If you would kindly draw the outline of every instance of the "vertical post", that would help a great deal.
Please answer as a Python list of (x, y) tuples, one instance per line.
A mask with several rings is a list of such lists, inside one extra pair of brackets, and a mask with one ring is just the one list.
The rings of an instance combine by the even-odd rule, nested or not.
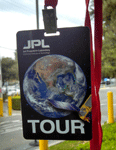
[(0, 55), (0, 98), (2, 98), (3, 97), (2, 92), (2, 70), (1, 61), (2, 59)]
[(48, 140), (39, 140), (39, 144), (40, 150), (48, 150)]
[(8, 98), (8, 115), (11, 116), (12, 114), (12, 100), (10, 95)]
[(0, 117), (3, 117), (3, 98), (0, 98)]
[[(48, 150), (48, 140), (39, 140), (39, 142), (40, 150)], [(39, 29), (39, 9), (38, 0), (36, 0), (36, 17), (37, 25), (37, 29)]]
[(107, 94), (108, 100), (108, 123), (114, 123), (113, 109), (113, 93), (112, 92), (108, 92)]
[(36, 19), (37, 25), (37, 29), (39, 29), (39, 9), (38, 0), (36, 0)]
[(2, 70), (1, 61), (2, 59), (0, 54), (0, 117), (3, 117), (3, 99), (2, 96), (3, 98), (2, 93)]
[[(38, 2), (39, 4), (38, 0), (36, 0), (36, 19), (37, 25), (37, 29), (39, 29), (39, 7)], [(39, 140), (39, 142), (40, 150), (47, 150), (45, 147), (45, 140)], [(42, 142), (41, 143), (41, 141), (42, 141)], [(40, 145), (41, 145), (41, 146), (40, 147)]]

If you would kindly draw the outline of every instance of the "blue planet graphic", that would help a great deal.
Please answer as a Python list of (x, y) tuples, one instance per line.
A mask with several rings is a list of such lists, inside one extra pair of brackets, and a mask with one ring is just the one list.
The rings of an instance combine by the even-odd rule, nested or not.
[(63, 105), (67, 104), (71, 103), (70, 104), (79, 108), (83, 101), (86, 94), (87, 86), (86, 82), (86, 78), (82, 70), (78, 64), (71, 59), (67, 57), (60, 55), (47, 55), (45, 56), (40, 58), (35, 61), (27, 70), (24, 76), (23, 85), (23, 89), (24, 95), (28, 104), (37, 112), (42, 115), (49, 118), (59, 118), (64, 117), (70, 114), (71, 112), (72, 111), (56, 109), (57, 108), (53, 107), (49, 101), (49, 99), (56, 101), (63, 102)]

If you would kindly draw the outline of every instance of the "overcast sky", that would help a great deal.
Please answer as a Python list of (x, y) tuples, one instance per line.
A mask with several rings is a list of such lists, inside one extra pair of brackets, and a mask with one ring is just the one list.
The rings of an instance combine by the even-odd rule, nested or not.
[[(17, 46), (16, 45), (16, 34), (18, 31), (25, 30), (34, 30), (37, 28), (36, 25), (36, 0), (22, 0), (18, 1), (14, 0), (0, 0), (0, 55), (3, 57), (10, 57), (14, 58), (14, 52)], [(84, 25), (85, 13), (85, 0), (71, 0), (73, 1), (67, 0), (58, 0), (58, 4), (56, 8), (57, 9), (58, 27), (67, 27), (82, 26)], [(44, 28), (43, 23), (42, 9), (44, 8), (44, 0), (38, 0), (39, 2), (39, 28), (42, 29)]]

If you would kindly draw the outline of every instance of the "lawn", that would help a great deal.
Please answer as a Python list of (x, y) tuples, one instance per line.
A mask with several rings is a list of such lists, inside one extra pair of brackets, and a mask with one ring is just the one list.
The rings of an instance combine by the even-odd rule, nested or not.
[[(112, 124), (108, 124), (106, 123), (102, 126), (103, 134), (103, 139), (101, 150), (116, 150), (116, 122)], [(49, 150), (90, 150), (90, 142), (84, 141), (67, 141), (69, 140), (65, 141), (59, 144), (49, 147)]]

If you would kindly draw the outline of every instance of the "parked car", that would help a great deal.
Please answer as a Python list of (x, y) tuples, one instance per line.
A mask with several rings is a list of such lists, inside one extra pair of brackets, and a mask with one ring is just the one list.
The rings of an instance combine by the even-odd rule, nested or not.
[(12, 89), (8, 89), (7, 94), (8, 96), (12, 96), (15, 95), (16, 91)]
[(106, 85), (109, 85), (110, 83), (110, 81), (106, 81)]
[(7, 94), (8, 96), (12, 96), (17, 94), (20, 95), (20, 88), (17, 86), (18, 87), (14, 86), (8, 86), (7, 89)]
[(103, 78), (105, 79), (101, 81), (101, 84), (109, 85), (110, 83), (110, 79), (106, 78)]
[(6, 90), (6, 86), (3, 86), (2, 89), (2, 94), (5, 94)]
[(110, 80), (111, 84), (116, 84), (116, 79), (115, 78), (111, 78)]
[(17, 87), (15, 93), (16, 94), (20, 95), (20, 89), (21, 88)]
[(105, 81), (101, 81), (101, 84), (105, 84)]

